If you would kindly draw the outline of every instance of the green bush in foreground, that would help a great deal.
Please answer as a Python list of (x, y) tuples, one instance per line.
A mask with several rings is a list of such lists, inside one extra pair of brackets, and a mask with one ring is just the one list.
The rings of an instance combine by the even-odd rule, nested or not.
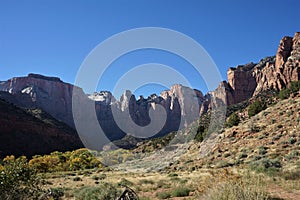
[(119, 192), (112, 184), (106, 183), (101, 183), (97, 186), (93, 187), (87, 187), (89, 186), (83, 187), (81, 188), (76, 191), (75, 192), (75, 196), (74, 194), (76, 200), (114, 200), (119, 196)]
[(166, 199), (171, 198), (171, 194), (168, 192), (158, 192), (157, 194), (156, 192), (156, 197), (160, 199)]
[(40, 195), (39, 180), (36, 173), (33, 169), (29, 167), (27, 161), (25, 157), (21, 157), (17, 159), (14, 158), (14, 156), (7, 156), (3, 161), (3, 165), (0, 171), (0, 199), (11, 200), (36, 199)]
[(189, 196), (190, 189), (186, 188), (175, 188), (172, 192), (172, 196), (175, 197), (182, 197)]

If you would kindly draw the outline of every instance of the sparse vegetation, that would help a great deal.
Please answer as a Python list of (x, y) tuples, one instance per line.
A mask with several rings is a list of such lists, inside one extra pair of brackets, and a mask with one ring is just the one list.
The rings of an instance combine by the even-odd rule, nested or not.
[(83, 187), (75, 191), (75, 198), (79, 200), (115, 200), (118, 196), (120, 193), (112, 184), (106, 183), (102, 183), (97, 186), (93, 187)]
[(171, 193), (169, 192), (158, 192), (157, 194), (156, 192), (156, 197), (160, 199), (167, 199), (171, 197)]
[(176, 173), (171, 173), (167, 175), (170, 177), (178, 177), (178, 174)]
[(278, 98), (283, 99), (281, 100), (286, 99), (292, 94), (293, 94), (297, 93), (300, 89), (300, 81), (294, 81), (296, 82), (291, 82), (289, 87), (287, 88), (282, 89), (279, 93), (278, 96)]
[(207, 194), (206, 193), (205, 199), (210, 200), (253, 200), (257, 199), (262, 200), (269, 200), (270, 198), (264, 187), (264, 185), (261, 177), (255, 177), (255, 178), (248, 176), (249, 177), (244, 177), (241, 179), (228, 179), (224, 182), (218, 183), (215, 184), (212, 189), (211, 188)]
[(281, 169), (282, 166), (281, 163), (278, 159), (274, 159), (264, 158), (252, 162), (251, 165), (252, 169), (260, 173), (264, 173), (268, 175), (272, 176)]
[(124, 186), (124, 187), (128, 186), (132, 186), (133, 184), (133, 183), (125, 178), (122, 178), (118, 184), (120, 186)]

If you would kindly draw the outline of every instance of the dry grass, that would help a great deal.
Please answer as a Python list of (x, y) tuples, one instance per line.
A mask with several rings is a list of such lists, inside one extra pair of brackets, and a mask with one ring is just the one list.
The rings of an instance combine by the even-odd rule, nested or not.
[(176, 172), (178, 176), (168, 175), (171, 173), (134, 173), (112, 172), (105, 172), (105, 179), (100, 181), (94, 180), (93, 177), (102, 175), (96, 172), (92, 172), (92, 174), (84, 176), (84, 175), (79, 176), (82, 181), (73, 181), (74, 176), (68, 176), (68, 175), (55, 178), (49, 178), (48, 181), (50, 184), (45, 186), (51, 188), (63, 188), (65, 191), (65, 195), (62, 199), (73, 199), (76, 192), (81, 188), (93, 188), (99, 186), (103, 183), (109, 183), (115, 186), (118, 190), (123, 190), (119, 183), (130, 183), (130, 187), (143, 199), (162, 199), (166, 198), (171, 199), (231, 199), (243, 199), (247, 200), (254, 199), (267, 199), (268, 195), (268, 190), (267, 186), (274, 184), (273, 180), (263, 175), (257, 175), (253, 172), (243, 171), (236, 168), (229, 169), (223, 169), (199, 170), (192, 172)]

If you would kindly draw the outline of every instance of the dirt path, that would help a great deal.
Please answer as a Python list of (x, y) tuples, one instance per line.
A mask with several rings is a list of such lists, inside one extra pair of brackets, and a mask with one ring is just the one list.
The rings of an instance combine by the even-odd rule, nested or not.
[(289, 191), (285, 190), (280, 187), (276, 185), (270, 186), (268, 190), (272, 196), (275, 197), (286, 200), (299, 200), (300, 198), (300, 191), (295, 190), (293, 191)]

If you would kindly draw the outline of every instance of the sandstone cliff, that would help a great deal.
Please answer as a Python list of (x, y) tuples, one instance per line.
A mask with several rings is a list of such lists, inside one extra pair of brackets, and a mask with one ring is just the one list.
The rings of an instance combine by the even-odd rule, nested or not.
[(292, 37), (283, 37), (280, 43), (275, 57), (268, 57), (262, 60), (257, 64), (252, 63), (244, 65), (237, 66), (236, 68), (230, 68), (227, 73), (228, 77), (228, 83), (225, 83), (227, 103), (232, 104), (240, 102), (258, 94), (262, 91), (267, 89), (280, 90), (288, 86), (290, 82), (300, 80), (300, 69), (299, 65), (300, 59), (300, 33), (298, 32)]
[(47, 112), (55, 118), (66, 123), (71, 126), (73, 126), (72, 113), (72, 91), (74, 86), (70, 84), (62, 82), (59, 78), (53, 77), (48, 77), (40, 75), (34, 74), (30, 74), (26, 77), (19, 77), (13, 78), (5, 82), (0, 85), (0, 90), (7, 92), (11, 94), (17, 98), (7, 100), (19, 106), (29, 108), (40, 108)]

